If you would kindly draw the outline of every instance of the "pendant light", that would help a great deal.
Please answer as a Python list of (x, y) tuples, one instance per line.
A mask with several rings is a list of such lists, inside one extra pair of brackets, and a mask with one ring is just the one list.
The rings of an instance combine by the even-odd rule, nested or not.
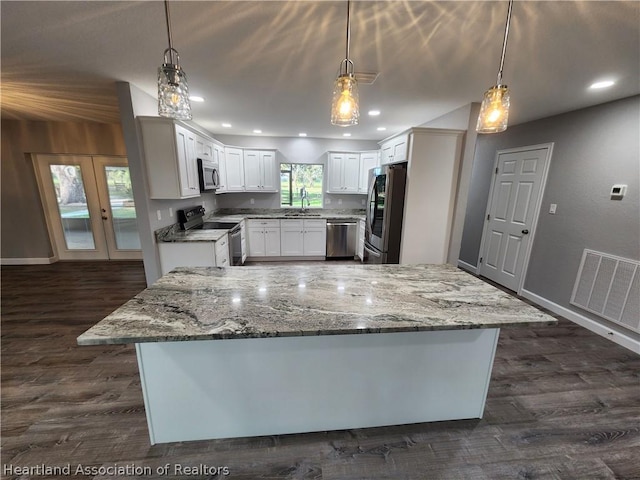
[(496, 85), (492, 87), (485, 92), (478, 119), (476, 129), (477, 133), (497, 133), (505, 131), (507, 128), (510, 103), (510, 95), (507, 86), (502, 84), (502, 76), (512, 10), (513, 0), (509, 0), (506, 24), (499, 70)]
[(339, 74), (334, 83), (333, 97), (331, 111), (331, 124), (345, 127), (359, 124), (359, 102), (358, 87), (354, 72), (354, 64), (349, 58), (350, 34), (350, 1), (347, 1), (347, 21), (346, 44), (346, 57), (341, 63), (339, 69)]
[(167, 0), (164, 1), (169, 47), (164, 52), (164, 63), (158, 69), (158, 114), (161, 116), (184, 120), (188, 120), (192, 119), (187, 80), (185, 72), (181, 68), (179, 62), (179, 54), (173, 47), (170, 23), (169, 6)]

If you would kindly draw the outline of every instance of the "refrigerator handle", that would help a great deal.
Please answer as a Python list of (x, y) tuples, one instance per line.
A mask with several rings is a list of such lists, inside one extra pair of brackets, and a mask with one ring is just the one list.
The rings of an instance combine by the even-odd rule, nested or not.
[(377, 187), (376, 189), (377, 181), (376, 183), (377, 176), (374, 175), (372, 178), (371, 187), (369, 194), (369, 210), (368, 215), (369, 231), (372, 233), (376, 217), (377, 203)]

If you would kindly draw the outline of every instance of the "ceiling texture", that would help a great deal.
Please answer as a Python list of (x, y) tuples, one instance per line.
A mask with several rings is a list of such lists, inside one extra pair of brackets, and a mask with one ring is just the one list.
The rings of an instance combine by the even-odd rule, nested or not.
[[(252, 135), (255, 128), (270, 136), (295, 136), (304, 131), (310, 137), (337, 138), (349, 131), (354, 139), (378, 140), (412, 126), (420, 125), (467, 104), (481, 101), (483, 92), (496, 81), (507, 10), (507, 1), (352, 1), (351, 57), (357, 72), (378, 73), (374, 84), (360, 86), (361, 121), (358, 126), (343, 128), (330, 125), (330, 106), (333, 83), (341, 60), (345, 57), (346, 1), (175, 1), (170, 2), (173, 42), (188, 78), (190, 94), (205, 97), (205, 103), (192, 103), (194, 121), (213, 133)], [(155, 1), (61, 1), (1, 1), (1, 46), (2, 118), (119, 123), (115, 81), (129, 82), (155, 98), (157, 73), (167, 41), (163, 2)], [(515, 1), (503, 80), (511, 89), (510, 125), (516, 124), (640, 93), (640, 1)], [(589, 84), (607, 78), (617, 83), (607, 90), (589, 90)], [(382, 111), (377, 118), (366, 113), (373, 108)]]

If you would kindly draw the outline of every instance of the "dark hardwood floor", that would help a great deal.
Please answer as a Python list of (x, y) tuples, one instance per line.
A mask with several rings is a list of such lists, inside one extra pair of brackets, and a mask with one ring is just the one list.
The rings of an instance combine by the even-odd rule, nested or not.
[[(640, 357), (625, 349), (561, 318), (558, 327), (502, 329), (484, 419), (269, 437), (178, 443), (150, 446), (134, 349), (130, 346), (78, 347), (77, 336), (145, 287), (141, 262), (85, 262), (2, 268), (1, 377), (3, 478), (66, 478), (62, 475), (11, 474), (7, 467), (70, 467), (72, 475), (77, 467), (151, 467), (153, 475), (119, 475), (86, 471), (73, 478), (223, 478), (201, 470), (197, 475), (174, 474), (175, 465), (227, 467), (232, 479), (574, 479), (640, 479)], [(170, 464), (169, 474), (162, 476), (155, 469)]]

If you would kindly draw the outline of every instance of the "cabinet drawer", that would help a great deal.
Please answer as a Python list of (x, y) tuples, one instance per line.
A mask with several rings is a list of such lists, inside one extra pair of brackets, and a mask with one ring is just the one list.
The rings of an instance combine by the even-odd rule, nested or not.
[(280, 228), (280, 220), (276, 219), (250, 219), (248, 225), (249, 228), (261, 227), (276, 228)]
[(326, 227), (326, 220), (324, 219), (305, 219), (304, 222), (304, 227), (307, 228), (312, 228), (317, 227), (321, 228)]

